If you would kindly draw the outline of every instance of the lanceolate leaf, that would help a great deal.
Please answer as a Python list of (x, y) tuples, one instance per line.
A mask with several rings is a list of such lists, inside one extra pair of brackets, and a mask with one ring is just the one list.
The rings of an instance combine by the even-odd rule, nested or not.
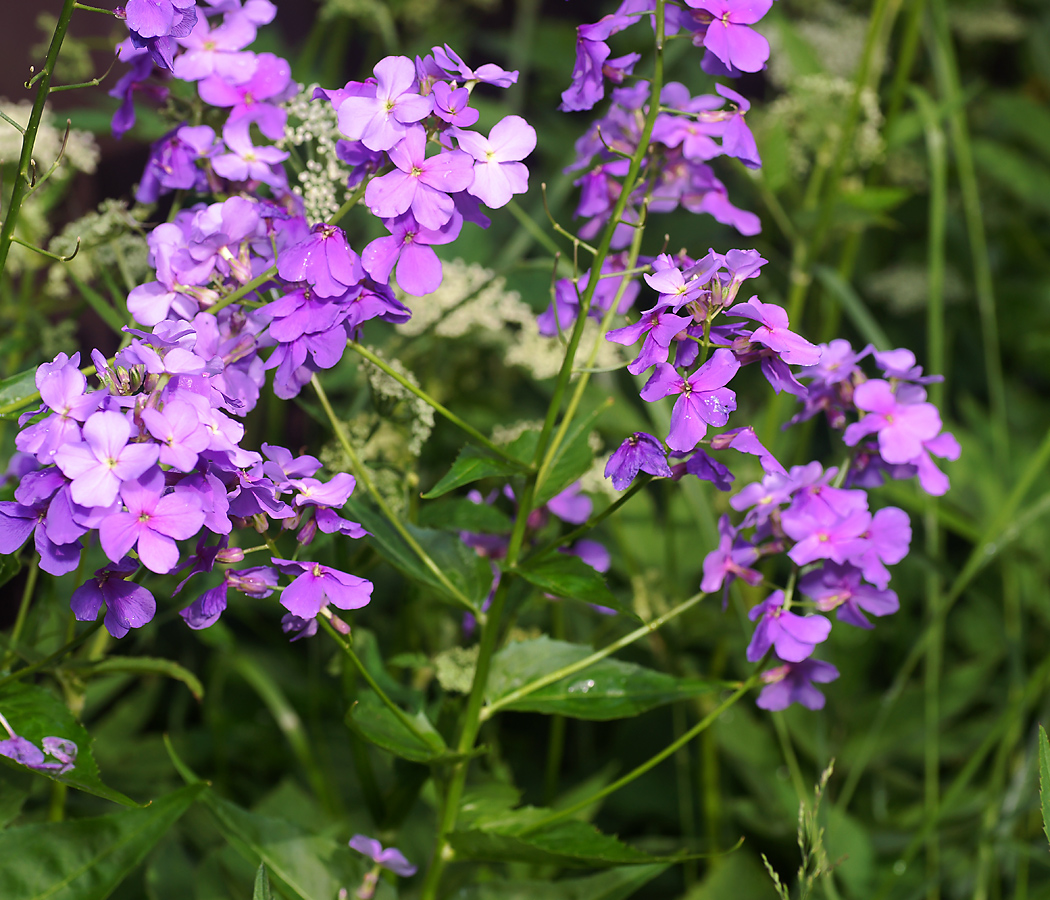
[(425, 500), (439, 497), (455, 489), (487, 477), (497, 476), (508, 477), (522, 473), (522, 468), (485, 450), (472, 446), (467, 446), (461, 450), (451, 469), (438, 482), (432, 489), (422, 495)]
[(7, 900), (104, 900), (142, 860), (163, 837), (206, 786), (201, 783), (182, 788), (153, 802), (147, 807), (99, 817), (13, 828), (0, 833), (0, 896)]
[[(140, 805), (123, 794), (108, 787), (101, 781), (96, 763), (91, 752), (91, 737), (58, 697), (45, 688), (14, 682), (0, 689), (0, 710), (16, 733), (39, 746), (44, 737), (56, 737), (68, 739), (78, 746), (75, 768), (62, 775), (44, 771), (36, 774), (120, 804), (134, 807)], [(6, 757), (0, 757), (0, 763), (22, 771), (32, 771)], [(0, 737), (6, 738), (8, 734), (2, 733)], [(0, 891), (0, 897), (7, 897)]]
[[(717, 690), (720, 685), (702, 679), (679, 678), (638, 665), (610, 658), (606, 658), (585, 669), (533, 692), (503, 708), (509, 710), (556, 714), (582, 719), (601, 720), (631, 717), (658, 706)], [(590, 647), (544, 638), (510, 644), (494, 657), (489, 682), (489, 702), (497, 701), (513, 691), (549, 673), (589, 656), (593, 651)]]
[(508, 533), (512, 527), (512, 522), (509, 516), (497, 507), (484, 503), (475, 503), (467, 499), (454, 499), (434, 502), (421, 505), (419, 516), (420, 525), (447, 531), (475, 531), (489, 533)]
[(416, 762), (428, 762), (448, 754), (448, 749), (444, 741), (422, 712), (410, 716), (419, 734), (412, 732), (372, 691), (363, 691), (348, 715), (347, 722), (362, 738), (406, 759)]
[(560, 553), (548, 555), (535, 561), (527, 561), (516, 570), (524, 579), (546, 592), (556, 596), (595, 604), (630, 613), (607, 587), (602, 575), (578, 557)]

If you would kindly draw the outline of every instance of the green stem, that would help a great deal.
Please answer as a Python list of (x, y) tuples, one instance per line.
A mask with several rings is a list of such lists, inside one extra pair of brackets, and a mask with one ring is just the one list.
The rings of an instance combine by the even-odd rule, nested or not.
[(0, 229), (0, 276), (4, 272), (21, 206), (26, 195), (35, 142), (44, 112), (45, 103), (50, 89), (51, 80), (60, 50), (68, 29), (76, 4), (75, 0), (64, 0), (50, 44), (43, 69), (38, 75), (39, 83), (34, 103), (24, 132), (18, 168), (14, 181), (6, 217)]
[(39, 573), (39, 557), (34, 554), (33, 560), (28, 571), (27, 576), (15, 622), (9, 640), (9, 649), (0, 665), (1, 669), (7, 669), (13, 662), (17, 655), (16, 646), (23, 630)]
[(577, 813), (591, 806), (640, 777), (693, 740), (715, 722), (722, 713), (733, 705), (754, 687), (760, 681), (760, 673), (756, 673), (698, 723), (665, 748), (624, 776), (602, 789), (570, 806), (559, 810), (544, 818), (532, 823), (518, 834), (525, 835), (572, 817)]
[(48, 668), (52, 663), (70, 653), (90, 638), (102, 625), (102, 621), (96, 621), (78, 636), (51, 654), (35, 663), (26, 666), (0, 678), (0, 688), (12, 682), (18, 681), (27, 676)]
[(526, 471), (529, 467), (479, 431), (409, 380), (380, 357), (356, 341), (348, 341), (348, 347), (373, 364), (462, 430), (476, 442), (504, 460)]
[(211, 314), (216, 314), (224, 308), (236, 302), (273, 279), (277, 274), (277, 267), (273, 266), (241, 287), (220, 299), (204, 311)]
[(438, 834), (432, 859), (421, 893), (421, 900), (435, 900), (444, 868), (452, 857), (448, 836), (455, 827), (470, 761), (466, 756), (472, 749), (482, 722), (480, 714), (487, 686), (492, 657), (496, 649), (509, 579), (504, 577), (496, 591), (488, 613), (483, 623), (477, 664), (456, 750), (464, 756), (453, 765), (448, 787), (442, 803)]
[(470, 611), (476, 612), (474, 605), (466, 595), (452, 583), (442, 570), (407, 529), (400, 519), (390, 508), (371, 480), (351, 443), (343, 425), (336, 416), (326, 393), (317, 376), (313, 374), (311, 382), (339, 443), (349, 459), (357, 481), (363, 485), (383, 514), (424, 565), (435, 577), (450, 595)]
[(349, 640), (339, 633), (327, 618), (322, 615), (318, 620), (323, 628), (341, 648), (355, 667), (361, 676), (385, 706), (391, 711), (398, 721), (424, 744), (428, 743), (430, 738), (424, 734), (412, 720), (381, 688), (355, 653)]
[(660, 627), (693, 607), (708, 595), (699, 592), (657, 618), (633, 631), (602, 649), (582, 659), (547, 674), (515, 690), (492, 702), (481, 711), (481, 717), (483, 721), (491, 717), (501, 709), (522, 699), (532, 693), (591, 666), (621, 649), (654, 632)]
[(563, 546), (567, 545), (592, 529), (623, 506), (636, 494), (643, 489), (653, 480), (653, 476), (645, 474), (637, 478), (630, 488), (601, 512), (592, 516), (585, 522), (569, 532), (551, 541), (534, 552), (530, 558), (539, 558)]

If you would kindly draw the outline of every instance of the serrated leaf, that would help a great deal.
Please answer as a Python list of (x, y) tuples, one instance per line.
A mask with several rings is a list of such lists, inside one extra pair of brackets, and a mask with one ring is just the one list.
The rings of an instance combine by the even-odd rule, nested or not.
[(187, 786), (156, 800), (147, 807), (104, 816), (56, 823), (38, 824), (9, 829), (0, 834), (0, 896), (7, 900), (104, 900), (144, 858), (188, 808), (204, 788), (203, 783)]
[(560, 553), (554, 553), (534, 561), (528, 561), (515, 569), (522, 578), (546, 592), (557, 596), (608, 607), (633, 616), (633, 611), (624, 608), (618, 599), (608, 588), (602, 575), (578, 557)]
[(1040, 783), (1040, 796), (1041, 808), (1044, 826), (1044, 833), (1050, 842), (1050, 742), (1044, 727), (1039, 725), (1039, 761)]
[[(631, 717), (665, 704), (717, 690), (721, 685), (703, 679), (679, 678), (638, 665), (611, 658), (606, 658), (574, 674), (531, 693), (519, 700), (501, 708), (507, 710), (557, 714), (580, 719), (603, 720)], [(551, 639), (545, 636), (537, 639), (510, 644), (494, 656), (489, 681), (488, 702), (495, 702), (515, 690), (563, 667), (585, 658), (594, 652), (591, 647)]]
[[(406, 525), (408, 531), (457, 589), (479, 609), (491, 588), (492, 576), (489, 562), (464, 544), (455, 536), (446, 532)], [(361, 523), (370, 534), (366, 539), (384, 558), (415, 581), (424, 583), (446, 598), (454, 599), (453, 595), (421, 561), (419, 557), (385, 518), (357, 499), (351, 498), (344, 508), (347, 515)]]
[(267, 870), (264, 863), (260, 863), (255, 879), (253, 893), (253, 900), (273, 900), (273, 895)]
[[(603, 834), (587, 823), (573, 820), (564, 822), (527, 834), (514, 833), (512, 829), (491, 830), (471, 829), (451, 832), (449, 841), (459, 859), (525, 863), (571, 867), (601, 867), (679, 862), (690, 857), (686, 854), (663, 857), (656, 857), (627, 845), (615, 837)], [(534, 819), (535, 810), (527, 810)], [(521, 827), (527, 827), (527, 817)]]
[(554, 455), (552, 462), (542, 483), (538, 484), (534, 501), (537, 506), (544, 504), (576, 481), (590, 469), (594, 459), (594, 454), (589, 444), (590, 434), (598, 417), (608, 409), (612, 402), (610, 399), (574, 423), (569, 429)]
[(0, 381), (0, 413), (10, 412), (19, 409), (38, 397), (38, 391), (35, 383), (36, 369), (34, 368), (22, 372)]
[(38, 775), (122, 805), (136, 807), (141, 806), (123, 794), (110, 788), (101, 781), (96, 763), (91, 751), (91, 737), (62, 701), (47, 689), (37, 686), (15, 682), (0, 688), (0, 710), (16, 733), (39, 746), (43, 738), (51, 736), (69, 740), (77, 745), (78, 750), (74, 768), (65, 774), (28, 769), (8, 758), (0, 756), (0, 763), (21, 771), (31, 771)]
[(109, 658), (77, 667), (77, 671), (83, 675), (105, 673), (131, 673), (143, 675), (159, 675), (182, 682), (199, 702), (203, 698), (204, 688), (198, 677), (184, 667), (171, 660), (152, 657), (109, 657)]
[(487, 503), (476, 503), (464, 498), (439, 501), (421, 505), (418, 518), (421, 526), (447, 531), (469, 531), (498, 534), (509, 533), (513, 523), (509, 516), (501, 510)]
[(509, 477), (521, 473), (521, 468), (483, 449), (469, 445), (462, 449), (448, 472), (428, 491), (422, 495), (423, 499), (431, 499), (439, 497), (455, 489), (488, 477)]
[(491, 881), (466, 888), (457, 896), (465, 900), (535, 900), (538, 896), (548, 900), (625, 900), (668, 868), (668, 863), (618, 868), (583, 878), (560, 880), (556, 882), (544, 881)]
[(410, 761), (423, 763), (447, 756), (449, 751), (444, 741), (423, 713), (407, 714), (421, 734), (413, 733), (372, 691), (363, 691), (347, 716), (347, 724), (364, 739)]

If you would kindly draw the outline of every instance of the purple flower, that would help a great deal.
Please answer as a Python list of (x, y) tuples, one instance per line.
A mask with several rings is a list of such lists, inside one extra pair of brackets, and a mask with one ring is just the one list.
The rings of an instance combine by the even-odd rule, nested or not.
[(124, 482), (120, 489), (120, 496), (128, 511), (106, 516), (99, 529), (100, 542), (104, 551), (111, 560), (118, 561), (136, 545), (141, 562), (151, 571), (162, 574), (172, 571), (178, 565), (179, 553), (175, 540), (193, 537), (204, 525), (205, 515), (200, 498), (193, 491), (178, 491), (164, 496), (164, 475), (160, 469), (155, 468), (138, 479)]
[(197, 81), (215, 74), (226, 82), (236, 84), (248, 81), (254, 72), (257, 62), (255, 53), (241, 51), (256, 39), (256, 27), (247, 15), (234, 13), (226, 16), (222, 24), (210, 29), (206, 18), (200, 18), (191, 32), (178, 41), (187, 50), (174, 61), (173, 72), (176, 78), (186, 81)]
[(136, 194), (136, 200), (141, 203), (155, 203), (161, 194), (178, 189), (199, 189), (206, 186), (205, 174), (197, 165), (197, 160), (214, 155), (216, 142), (215, 131), (207, 125), (193, 127), (184, 125), (166, 135), (151, 146), (149, 158)]
[(387, 284), (393, 270), (398, 285), (403, 291), (414, 296), (424, 296), (437, 290), (442, 281), (443, 272), (440, 260), (431, 246), (450, 243), (459, 235), (463, 222), (459, 215), (453, 215), (447, 223), (438, 229), (426, 228), (418, 222), (411, 212), (383, 222), (391, 234), (374, 240), (365, 247), (361, 259), (365, 271), (378, 282)]
[(159, 462), (185, 473), (191, 472), (196, 466), (198, 457), (209, 445), (209, 435), (202, 427), (195, 408), (187, 401), (173, 400), (165, 404), (163, 410), (148, 408), (143, 410), (141, 414), (144, 424), (151, 435), (160, 442)]
[(521, 161), (536, 148), (536, 131), (520, 116), (512, 115), (504, 118), (492, 127), (488, 138), (474, 132), (457, 129), (456, 134), (460, 147), (474, 158), (473, 181), (467, 188), (468, 193), (478, 198), (490, 208), (495, 209), (506, 205), (514, 195), (528, 191), (528, 169)]
[(641, 399), (651, 402), (674, 393), (681, 395), (673, 408), (667, 444), (672, 450), (691, 451), (705, 435), (708, 425), (718, 427), (726, 424), (730, 412), (736, 408), (735, 394), (725, 387), (740, 368), (740, 363), (729, 349), (719, 348), (709, 360), (686, 380), (669, 364), (661, 363), (642, 390)]
[(95, 621), (102, 604), (106, 605), (105, 627), (113, 637), (120, 638), (126, 635), (131, 628), (141, 627), (151, 621), (156, 611), (156, 603), (149, 591), (136, 584), (123, 580), (138, 570), (138, 564), (128, 556), (119, 562), (96, 571), (93, 578), (74, 592), (69, 605), (78, 621)]
[(306, 239), (283, 250), (277, 257), (278, 272), (281, 278), (291, 282), (308, 282), (319, 297), (325, 298), (342, 296), (361, 281), (363, 275), (359, 259), (347, 242), (343, 230), (335, 226), (317, 224)]
[(880, 590), (862, 582), (860, 570), (851, 565), (840, 565), (829, 561), (820, 569), (808, 572), (799, 580), (799, 590), (816, 602), (817, 609), (823, 612), (837, 610), (837, 619), (868, 630), (873, 627), (861, 610), (877, 616), (885, 616), (896, 612), (899, 608), (899, 599), (893, 590)]
[(250, 78), (246, 82), (233, 84), (214, 74), (201, 80), (198, 84), (198, 92), (202, 100), (212, 106), (223, 108), (230, 107), (231, 111), (228, 121), (234, 121), (246, 115), (251, 115), (263, 134), (273, 140), (278, 140), (282, 137), (287, 117), (285, 110), (275, 104), (284, 99), (296, 87), (291, 79), (289, 62), (270, 53), (259, 53), (256, 58), (256, 67)]
[(757, 72), (764, 68), (770, 52), (768, 41), (749, 27), (762, 19), (772, 6), (772, 0), (687, 0), (689, 6), (709, 13), (713, 20), (708, 27), (702, 45), (728, 67), (744, 72)]
[(901, 403), (889, 383), (880, 379), (871, 379), (857, 386), (853, 394), (853, 400), (858, 409), (868, 412), (860, 421), (847, 427), (843, 440), (851, 447), (866, 435), (877, 431), (880, 455), (889, 464), (911, 463), (921, 455), (924, 442), (933, 440), (941, 430), (941, 421), (936, 407), (928, 402)]
[(458, 76), (462, 82), (477, 81), (499, 87), (506, 88), (517, 82), (519, 72), (515, 71), (507, 71), (492, 63), (484, 64), (475, 70), (470, 69), (447, 43), (442, 47), (431, 47), (434, 59), (440, 69)]
[(410, 877), (417, 871), (417, 867), (409, 863), (403, 854), (396, 848), (384, 848), (378, 840), (357, 833), (350, 839), (349, 846), (362, 854), (383, 868), (403, 877)]
[(214, 156), (212, 167), (216, 174), (232, 181), (244, 181), (255, 180), (275, 188), (283, 187), (287, 183), (284, 171), (277, 165), (288, 158), (289, 152), (271, 146), (257, 147), (252, 143), (249, 131), (253, 118), (247, 115), (227, 122), (223, 130), (223, 139), (230, 152)]
[(749, 662), (759, 662), (772, 647), (781, 659), (791, 662), (799, 662), (809, 657), (817, 644), (827, 639), (831, 629), (831, 622), (823, 616), (815, 615), (803, 617), (784, 609), (785, 596), (783, 591), (777, 590), (772, 593), (767, 600), (751, 609), (748, 614), (751, 621), (759, 621), (746, 653)]
[(812, 682), (825, 683), (832, 681), (839, 677), (839, 671), (831, 664), (820, 660), (807, 659), (800, 662), (786, 663), (764, 672), (761, 679), (766, 683), (755, 703), (761, 708), (772, 711), (782, 710), (796, 702), (812, 710), (822, 709), (825, 703), (825, 697), (813, 686)]
[(137, 33), (140, 38), (155, 38), (170, 35), (181, 18), (180, 12), (194, 7), (196, 0), (128, 0), (125, 9), (125, 16), (129, 30)]
[(759, 559), (758, 551), (739, 535), (740, 530), (732, 526), (728, 516), (724, 515), (719, 518), (718, 528), (720, 536), (719, 547), (705, 556), (703, 567), (703, 578), (700, 586), (702, 591), (712, 593), (723, 587), (727, 588), (732, 581), (739, 577), (752, 586), (762, 582), (762, 574), (748, 567)]
[(0, 754), (25, 766), (42, 772), (60, 775), (71, 771), (75, 766), (78, 748), (73, 741), (53, 736), (43, 737), (40, 747), (23, 737), (16, 734), (4, 716), (0, 714), (0, 723), (8, 732), (10, 738), (0, 741)]
[(272, 562), (284, 575), (295, 576), (291, 584), (285, 588), (281, 595), (281, 603), (292, 613), (302, 619), (311, 619), (317, 616), (324, 605), (331, 603), (341, 609), (358, 609), (368, 604), (373, 587), (372, 582), (313, 562), (298, 562), (273, 558)]
[(452, 125), (466, 128), (476, 123), (480, 115), (478, 111), (469, 107), (470, 92), (465, 88), (458, 88), (454, 89), (447, 82), (439, 81), (434, 83), (432, 90), (435, 114), (444, 121)]
[(220, 584), (206, 591), (189, 606), (179, 612), (190, 629), (200, 630), (211, 626), (218, 620), (227, 605), (228, 588), (232, 587), (252, 597), (265, 597), (271, 595), (278, 579), (276, 571), (268, 567), (254, 567), (246, 570), (227, 570)]
[(754, 296), (746, 303), (738, 304), (727, 310), (726, 314), (730, 316), (738, 316), (761, 322), (760, 327), (754, 330), (749, 339), (753, 343), (762, 344), (774, 352), (787, 364), (809, 366), (819, 363), (821, 349), (789, 330), (787, 311), (775, 304), (764, 304)]
[(403, 56), (390, 56), (380, 61), (373, 69), (376, 79), (373, 96), (346, 96), (338, 106), (339, 130), (352, 141), (360, 141), (371, 151), (388, 151), (404, 138), (410, 126), (426, 117), (432, 110), (432, 100), (411, 91), (416, 75), (413, 61)]
[(629, 486), (640, 470), (658, 477), (670, 477), (672, 472), (667, 462), (663, 446), (655, 437), (647, 433), (636, 432), (629, 436), (610, 457), (606, 465), (604, 473), (605, 477), (612, 479), (613, 487), (617, 490), (624, 490)]
[(455, 205), (449, 194), (467, 189), (476, 176), (472, 173), (470, 156), (460, 150), (446, 151), (426, 159), (426, 130), (421, 126), (413, 126), (399, 143), (389, 150), (389, 157), (397, 169), (370, 182), (365, 192), (365, 201), (372, 213), (379, 218), (388, 218), (400, 215), (410, 210), (420, 225), (438, 230), (451, 219), (455, 210)]
[(693, 321), (691, 317), (673, 315), (666, 307), (657, 306), (653, 309), (643, 313), (639, 321), (623, 328), (611, 330), (606, 334), (606, 340), (628, 346), (635, 343), (640, 337), (645, 336), (645, 340), (637, 358), (628, 365), (628, 370), (633, 374), (639, 374), (654, 365), (666, 362), (671, 341)]
[(67, 444), (56, 451), (55, 461), (64, 474), (72, 480), (72, 499), (79, 504), (90, 507), (107, 507), (115, 501), (122, 482), (139, 477), (158, 460), (158, 446), (151, 444), (128, 444), (132, 428), (124, 415), (110, 411), (100, 411), (89, 417), (83, 428), (84, 442)]

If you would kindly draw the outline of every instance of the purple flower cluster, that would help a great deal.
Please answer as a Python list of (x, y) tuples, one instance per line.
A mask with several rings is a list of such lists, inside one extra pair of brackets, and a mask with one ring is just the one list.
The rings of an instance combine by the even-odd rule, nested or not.
[[(687, 32), (695, 46), (706, 48), (700, 67), (708, 74), (735, 77), (745, 72), (758, 72), (764, 68), (770, 52), (768, 41), (750, 27), (762, 19), (772, 6), (772, 0), (685, 0), (684, 5), (668, 4), (665, 10), (664, 34), (669, 36)], [(595, 23), (582, 25), (577, 28), (576, 59), (572, 74), (572, 84), (563, 92), (561, 109), (568, 111), (590, 110), (604, 96), (606, 80), (614, 84), (622, 84), (640, 58), (636, 52), (610, 60), (609, 37), (647, 18), (655, 29), (656, 0), (623, 0), (617, 10)]]
[[(57, 576), (77, 569), (85, 540), (95, 533), (110, 563), (74, 592), (70, 604), (79, 620), (93, 620), (105, 604), (107, 629), (118, 638), (150, 621), (157, 608), (151, 592), (129, 579), (141, 567), (160, 575), (178, 570), (183, 553), (178, 543), (198, 536), (197, 552), (181, 564), (194, 574), (245, 558), (243, 551), (226, 545), (235, 526), (265, 529), (271, 519), (280, 522), (282, 530), (298, 529), (299, 543), (308, 544), (316, 529), (360, 537), (362, 528), (337, 516), (354, 488), (354, 478), (342, 473), (326, 483), (313, 478), (321, 464), (311, 456), (294, 457), (284, 448), (263, 445), (263, 455), (240, 447), (245, 428), (230, 413), (242, 415), (255, 405), (263, 375), (261, 360), (253, 356), (258, 330), (248, 316), (231, 309), (216, 317), (200, 312), (191, 320), (162, 319), (152, 334), (140, 331), (110, 364), (95, 351), (92, 358), (105, 389), (90, 391), (77, 357), (60, 356), (39, 368), (36, 381), (43, 402), (39, 410), (25, 414), (16, 444), (28, 465), (11, 501), (0, 502), (0, 553), (14, 553), (33, 535), (42, 569)], [(329, 591), (323, 580), (291, 582), (282, 601), (292, 614), (313, 619), (327, 602), (344, 609), (364, 606), (372, 587), (367, 581), (335, 572), (353, 593)], [(210, 591), (182, 613), (192, 628), (214, 623), (225, 604)], [(264, 595), (244, 573), (227, 572), (222, 583), (254, 596)], [(273, 590), (277, 572), (260, 579)], [(208, 546), (207, 535), (217, 536), (220, 544)]]

